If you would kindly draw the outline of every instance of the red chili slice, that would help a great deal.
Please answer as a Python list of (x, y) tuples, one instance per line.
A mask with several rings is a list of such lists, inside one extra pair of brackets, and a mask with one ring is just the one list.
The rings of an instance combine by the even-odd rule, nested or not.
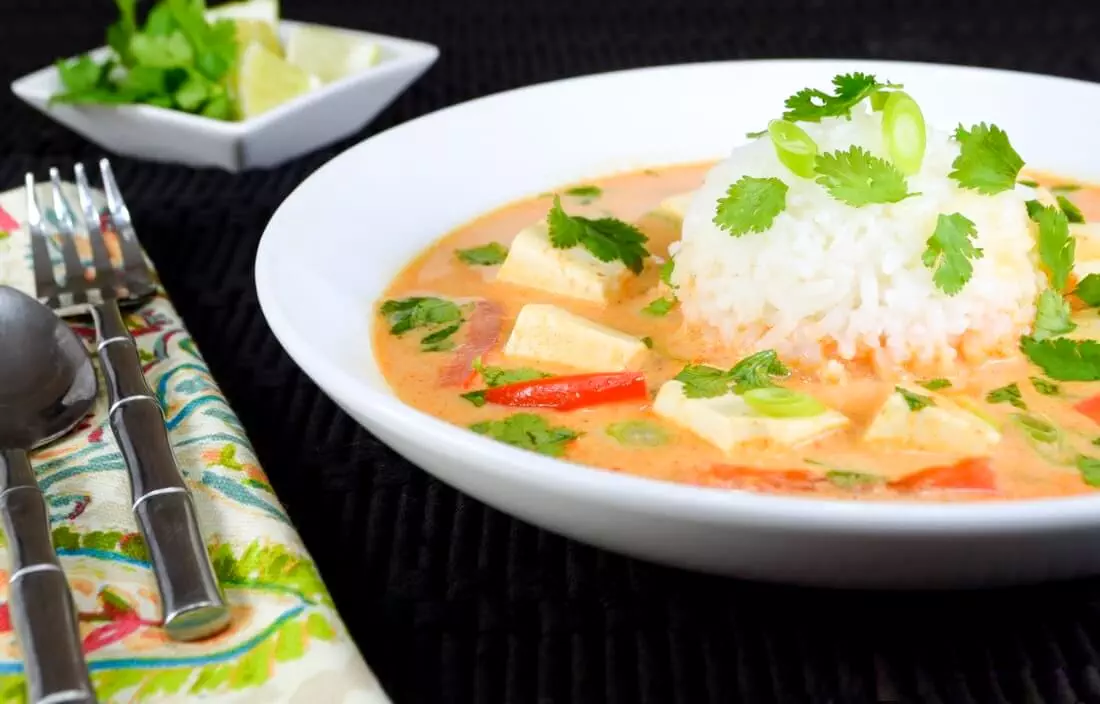
[(572, 410), (610, 403), (649, 400), (644, 375), (639, 372), (629, 372), (601, 373), (552, 377), (499, 386), (487, 389), (483, 392), (485, 400), (489, 403), (512, 407), (539, 407), (560, 410)]
[(1074, 405), (1074, 409), (1095, 422), (1100, 424), (1100, 394), (1084, 400)]
[(951, 465), (930, 467), (901, 477), (890, 484), (891, 488), (907, 492), (934, 489), (974, 490), (991, 491), (996, 488), (996, 477), (988, 458), (968, 458)]

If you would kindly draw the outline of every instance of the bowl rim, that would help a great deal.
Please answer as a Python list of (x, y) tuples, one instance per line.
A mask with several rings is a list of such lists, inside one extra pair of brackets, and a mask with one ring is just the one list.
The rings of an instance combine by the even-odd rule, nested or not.
[(936, 502), (837, 499), (765, 494), (741, 490), (708, 488), (636, 476), (525, 451), (478, 435), (405, 404), (395, 395), (374, 389), (362, 378), (326, 361), (324, 354), (299, 332), (281, 306), (272, 266), (287, 238), (279, 234), (289, 205), (309, 182), (324, 179), (340, 165), (352, 161), (371, 142), (393, 139), (445, 119), (449, 114), (512, 99), (516, 95), (571, 83), (615, 80), (618, 76), (719, 67), (826, 65), (860, 65), (871, 71), (907, 67), (1071, 83), (1097, 91), (1100, 84), (1073, 78), (1013, 70), (940, 63), (842, 58), (838, 59), (768, 59), (697, 62), (608, 71), (531, 84), (464, 101), (421, 116), (371, 136), (331, 159), (295, 188), (273, 214), (259, 242), (254, 271), (260, 308), (272, 331), (292, 360), (331, 398), (345, 408), (351, 408), (387, 431), (408, 438), (431, 436), (434, 444), (448, 447), (450, 453), (460, 453), (486, 473), (502, 475), (522, 466), (525, 482), (555, 495), (598, 494), (602, 501), (651, 514), (675, 514), (677, 518), (711, 524), (783, 526), (857, 534), (953, 535), (962, 530), (977, 534), (1056, 532), (1100, 521), (1100, 494), (1050, 498)]
[[(75, 109), (100, 111), (104, 114), (127, 114), (168, 125), (200, 130), (228, 137), (239, 137), (278, 121), (307, 103), (324, 99), (328, 95), (381, 75), (395, 73), (412, 66), (431, 65), (439, 58), (439, 46), (418, 40), (350, 28), (291, 20), (280, 20), (279, 30), (292, 30), (304, 27), (321, 28), (359, 36), (376, 41), (385, 48), (395, 50), (394, 55), (367, 70), (348, 75), (295, 98), (259, 115), (243, 120), (227, 121), (147, 104), (104, 105), (100, 104), (66, 105)], [(11, 92), (25, 102), (46, 101), (42, 108), (48, 112), (54, 109), (46, 85), (57, 80), (58, 71), (56, 63), (39, 68), (13, 80), (10, 85)], [(101, 46), (64, 58), (74, 58), (87, 55), (100, 59), (113, 51), (107, 46)]]

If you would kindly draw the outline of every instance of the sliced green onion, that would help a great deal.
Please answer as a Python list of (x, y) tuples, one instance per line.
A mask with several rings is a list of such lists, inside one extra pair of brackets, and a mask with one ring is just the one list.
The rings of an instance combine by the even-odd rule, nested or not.
[(818, 150), (816, 142), (802, 129), (793, 123), (782, 120), (774, 120), (770, 122), (767, 130), (780, 161), (795, 174), (804, 178), (810, 178), (814, 176), (814, 163)]
[(871, 94), (870, 99), (870, 103), (873, 111), (878, 112), (882, 111), (892, 92), (879, 90)]
[(663, 445), (668, 442), (668, 434), (661, 427), (649, 422), (638, 420), (610, 424), (606, 429), (607, 434), (615, 439), (621, 444), (629, 446), (651, 447)]
[(1031, 445), (1040, 455), (1052, 462), (1059, 464), (1073, 464), (1077, 455), (1067, 446), (1063, 433), (1054, 425), (1048, 421), (1030, 414), (1016, 413), (1011, 416), (1014, 423), (1021, 429)]
[(897, 91), (891, 93), (883, 109), (883, 135), (892, 161), (905, 175), (916, 174), (920, 169), (926, 149), (926, 126), (921, 110), (915, 101), (904, 92)]
[(780, 387), (766, 387), (748, 390), (742, 396), (746, 402), (753, 410), (762, 415), (775, 418), (793, 418), (812, 417), (824, 413), (827, 409), (823, 404), (812, 396)]

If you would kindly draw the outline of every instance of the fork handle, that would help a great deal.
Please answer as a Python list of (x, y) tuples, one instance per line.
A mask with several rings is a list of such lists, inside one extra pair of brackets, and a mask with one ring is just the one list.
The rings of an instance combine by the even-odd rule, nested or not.
[(110, 425), (129, 470), (134, 516), (147, 545), (161, 597), (165, 632), (174, 640), (191, 641), (215, 634), (229, 625), (230, 612), (219, 586), (200, 530), (193, 500), (172, 449), (163, 412), (145, 378), (135, 342), (126, 327), (116, 300), (92, 306), (99, 341), (97, 349), (108, 392)]
[(0, 450), (0, 510), (11, 553), (11, 575), (9, 585), (11, 616), (24, 658), (29, 700), (33, 704), (44, 701), (94, 703), (95, 698), (83, 654), (76, 609), (70, 589), (51, 542), (47, 506), (25, 452), (21, 450)]

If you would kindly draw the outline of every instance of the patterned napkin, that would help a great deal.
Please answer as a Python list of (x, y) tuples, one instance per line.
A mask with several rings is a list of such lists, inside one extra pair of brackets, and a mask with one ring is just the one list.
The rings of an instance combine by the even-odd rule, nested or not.
[[(204, 701), (329, 704), (388, 704), (388, 699), (351, 641), (306, 550), (274, 494), (232, 409), (228, 406), (169, 300), (162, 294), (126, 319), (139, 347), (148, 380), (164, 407), (174, 448), (194, 496), (215, 569), (234, 614), (230, 630), (200, 643), (182, 644), (169, 641), (157, 624), (159, 599), (144, 545), (131, 514), (127, 472), (105, 416), (106, 402), (104, 389), (93, 414), (73, 434), (32, 455), (38, 481), (47, 497), (54, 542), (74, 594), (93, 682), (101, 702), (165, 702), (201, 697)], [(29, 238), (20, 226), (25, 214), (22, 190), (0, 194), (0, 282), (34, 294)], [(0, 702), (24, 702), (22, 665), (7, 604), (8, 556), (5, 540), (0, 540)], [(94, 338), (91, 328), (78, 324), (73, 327), (89, 342)], [(43, 191), (39, 202), (50, 202)]]

